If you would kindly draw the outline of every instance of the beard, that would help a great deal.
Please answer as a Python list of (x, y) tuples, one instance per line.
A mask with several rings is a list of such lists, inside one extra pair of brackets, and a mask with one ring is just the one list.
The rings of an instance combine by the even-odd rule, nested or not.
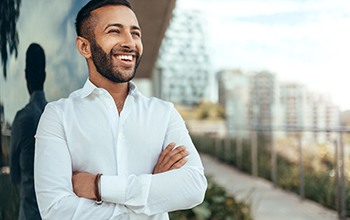
[[(91, 45), (92, 59), (97, 71), (104, 77), (108, 79), (113, 82), (119, 83), (123, 83), (128, 82), (134, 78), (136, 73), (136, 70), (140, 62), (140, 56), (138, 52), (134, 50), (123, 48), (121, 48), (118, 46), (113, 47), (109, 53), (105, 53), (103, 49), (97, 43), (95, 40), (91, 40)], [(131, 53), (135, 53), (136, 63), (133, 70), (122, 69), (122, 67), (117, 66), (113, 63), (114, 61), (114, 54), (118, 52)], [(128, 72), (132, 71), (131, 74)]]

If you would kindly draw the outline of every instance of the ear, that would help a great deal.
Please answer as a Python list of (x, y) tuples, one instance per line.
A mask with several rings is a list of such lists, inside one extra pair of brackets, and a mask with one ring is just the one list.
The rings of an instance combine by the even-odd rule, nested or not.
[(91, 53), (90, 42), (86, 39), (82, 37), (78, 36), (76, 39), (76, 46), (80, 54), (86, 58), (87, 59), (91, 57)]

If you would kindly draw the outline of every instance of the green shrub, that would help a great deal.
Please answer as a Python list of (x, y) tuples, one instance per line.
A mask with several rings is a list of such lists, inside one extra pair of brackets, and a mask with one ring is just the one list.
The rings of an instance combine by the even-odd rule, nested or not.
[(208, 189), (207, 189), (204, 201), (202, 204), (192, 209), (173, 212), (169, 213), (170, 219), (177, 220), (252, 220), (250, 206), (246, 203), (238, 201), (233, 197), (228, 195), (225, 190), (221, 187), (217, 185), (208, 178)]

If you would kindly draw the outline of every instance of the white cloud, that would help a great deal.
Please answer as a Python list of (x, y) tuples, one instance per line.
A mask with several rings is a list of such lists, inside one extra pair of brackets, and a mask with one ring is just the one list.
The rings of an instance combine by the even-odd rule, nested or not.
[(202, 10), (208, 17), (208, 27), (211, 38), (210, 46), (213, 62), (216, 68), (241, 68), (245, 70), (269, 70), (276, 73), (281, 79), (289, 79), (303, 82), (309, 87), (331, 93), (334, 99), (343, 109), (350, 108), (350, 103), (345, 95), (350, 94), (350, 88), (345, 82), (349, 81), (350, 67), (348, 60), (350, 56), (350, 30), (350, 2), (345, 0), (307, 0), (303, 1), (287, 0), (268, 0), (264, 1), (250, 0), (179, 0), (179, 6), (190, 7)]

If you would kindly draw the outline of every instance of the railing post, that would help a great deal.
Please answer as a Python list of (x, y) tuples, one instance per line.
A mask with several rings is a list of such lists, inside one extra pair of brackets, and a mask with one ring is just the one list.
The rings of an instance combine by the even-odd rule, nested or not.
[(232, 161), (230, 161), (232, 157), (231, 141), (230, 136), (226, 136), (225, 139), (225, 161), (230, 163)]
[(302, 142), (301, 138), (301, 134), (299, 133), (297, 133), (298, 142), (299, 166), (299, 194), (301, 199), (304, 199), (305, 195), (304, 194), (304, 172), (303, 157)]
[(216, 158), (220, 158), (220, 153), (219, 138), (216, 136), (214, 136), (214, 144), (215, 148), (214, 155)]
[(255, 130), (254, 129), (251, 133), (251, 155), (252, 171), (252, 175), (254, 176), (258, 176), (258, 170), (257, 159), (258, 161), (257, 154), (258, 149), (257, 142), (257, 131)]
[(339, 215), (340, 213), (339, 217), (341, 220), (345, 220), (346, 218), (346, 206), (345, 189), (344, 182), (345, 184), (344, 171), (344, 150), (343, 137), (343, 133), (341, 130), (339, 133), (339, 158), (338, 162), (339, 174), (339, 192), (340, 190), (339, 196), (340, 194), (339, 203)]
[(337, 140), (334, 140), (334, 144), (335, 150), (334, 154), (334, 159), (335, 175), (336, 187), (335, 191), (336, 195), (335, 201), (336, 205), (336, 209), (338, 213), (338, 215), (339, 217), (341, 212), (340, 207), (340, 202), (341, 194), (340, 189), (339, 172), (339, 166), (338, 162), (339, 158), (339, 148)]
[(243, 163), (242, 155), (243, 157), (242, 152), (242, 139), (240, 134), (239, 133), (236, 137), (236, 155), (237, 167), (240, 169), (242, 169), (242, 161)]
[(273, 130), (270, 131), (270, 136), (271, 144), (270, 142), (271, 154), (271, 176), (274, 187), (278, 186), (277, 185), (277, 156), (275, 146)]

